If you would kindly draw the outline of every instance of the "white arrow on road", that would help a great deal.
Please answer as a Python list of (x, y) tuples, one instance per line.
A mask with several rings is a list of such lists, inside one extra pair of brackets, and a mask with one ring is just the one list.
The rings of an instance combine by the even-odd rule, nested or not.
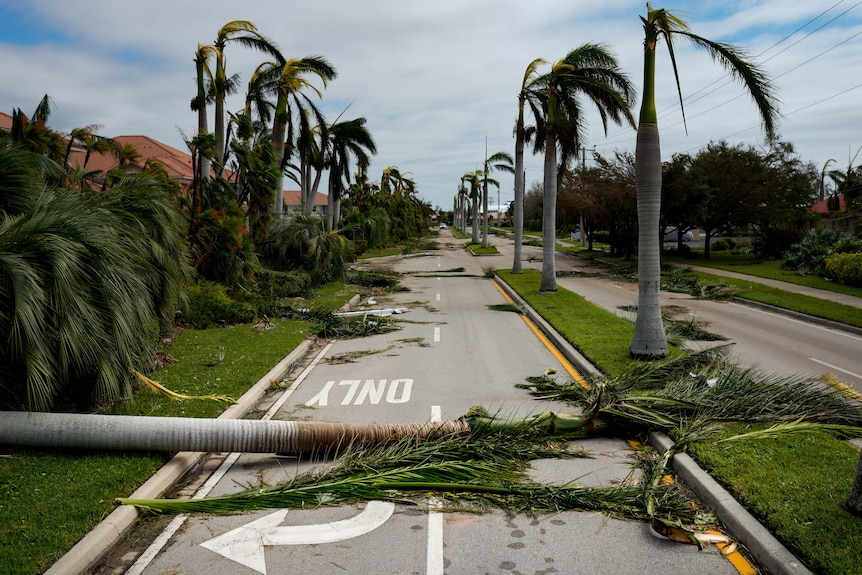
[(244, 565), (262, 574), (266, 575), (264, 546), (314, 544), (336, 542), (359, 536), (375, 529), (387, 521), (394, 511), (395, 503), (380, 501), (370, 501), (364, 510), (356, 516), (348, 519), (321, 524), (285, 526), (279, 525), (285, 519), (288, 509), (280, 510), (205, 542), (200, 545), (233, 561)]

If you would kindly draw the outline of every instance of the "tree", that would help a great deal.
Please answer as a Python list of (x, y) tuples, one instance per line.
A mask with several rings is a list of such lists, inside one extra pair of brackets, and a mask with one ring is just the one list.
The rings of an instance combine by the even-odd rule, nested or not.
[(563, 167), (580, 145), (582, 129), (586, 122), (583, 116), (583, 106), (579, 97), (582, 93), (597, 109), (606, 135), (609, 119), (620, 125), (625, 121), (635, 126), (630, 110), (634, 94), (634, 88), (626, 75), (621, 72), (615, 58), (606, 47), (599, 44), (585, 44), (572, 51), (552, 66), (550, 71), (539, 80), (546, 91), (544, 123), (539, 132), (544, 134), (544, 163), (543, 262), (540, 292), (556, 291), (555, 253), (556, 249), (556, 207), (558, 182), (562, 173), (558, 170), (557, 151), (559, 146), (561, 163)]
[(532, 61), (526, 68), (518, 97), (518, 116), (515, 128), (514, 191), (513, 217), (514, 237), (514, 257), (512, 273), (518, 274), (522, 273), (522, 249), (524, 218), (525, 184), (524, 157), (524, 147), (531, 132), (526, 129), (524, 116), (525, 106), (528, 104), (535, 120), (542, 117), (541, 108), (536, 90), (538, 75), (538, 68), (548, 62), (540, 58)]
[(342, 192), (344, 188), (343, 183), (350, 185), (350, 170), (351, 160), (355, 160), (360, 171), (367, 169), (370, 163), (369, 153), (376, 154), (376, 145), (369, 131), (365, 126), (366, 120), (363, 116), (353, 120), (337, 122), (328, 127), (325, 132), (326, 152), (326, 158), (329, 171), (329, 216), (328, 231), (332, 231), (338, 227), (340, 219), (340, 208)]
[(274, 63), (266, 63), (266, 70), (262, 71), (270, 80), (264, 82), (268, 90), (276, 94), (276, 103), (273, 115), (272, 138), (280, 168), (274, 205), (274, 211), (278, 214), (282, 213), (283, 172), (286, 167), (293, 152), (297, 129), (296, 122), (297, 118), (302, 122), (308, 121), (303, 110), (309, 110), (317, 119), (318, 125), (325, 125), (325, 121), (317, 108), (305, 93), (305, 89), (309, 89), (321, 98), (321, 93), (306, 76), (315, 76), (320, 79), (324, 87), (337, 75), (335, 68), (322, 56), (310, 56), (300, 59), (290, 58), (282, 64)]
[[(225, 116), (224, 103), (226, 96), (235, 92), (237, 88), (238, 76), (227, 77), (225, 50), (228, 42), (235, 42), (243, 46), (259, 50), (270, 55), (282, 62), (283, 58), (273, 43), (260, 34), (254, 24), (245, 20), (236, 20), (227, 23), (218, 31), (216, 39), (210, 52), (215, 56), (215, 72), (213, 76), (212, 91), (215, 104), (215, 112), (214, 128), (216, 140), (215, 157), (218, 166), (218, 175), (221, 174), (225, 163), (224, 154), (226, 146)], [(199, 48), (195, 58), (196, 66), (201, 49)], [(198, 105), (205, 103), (198, 101)]]
[(483, 226), (482, 247), (487, 249), (488, 223), (488, 183), (494, 183), (499, 190), (499, 184), (489, 179), (489, 171), (501, 171), (510, 173), (514, 172), (512, 165), (513, 161), (512, 156), (505, 152), (499, 152), (487, 157), (484, 162), (483, 179)]
[(171, 198), (173, 190), (157, 173), (144, 172), (123, 178), (104, 192), (70, 190), (48, 185), (37, 159), (19, 146), (0, 148), (0, 330), (6, 335), (0, 347), (0, 389), (5, 390), (0, 404), (13, 409), (47, 410), (60, 404), (64, 407), (86, 408), (97, 402), (118, 400), (130, 393), (133, 382), (129, 369), (145, 369), (152, 363), (159, 327), (172, 323), (181, 291), (191, 276), (184, 244), (184, 223)]
[(686, 23), (667, 9), (652, 9), (648, 2), (646, 18), (641, 17), (645, 34), (644, 45), (644, 83), (637, 135), (636, 156), (639, 234), (638, 239), (638, 278), (639, 288), (638, 311), (634, 333), (629, 352), (633, 357), (654, 358), (666, 357), (669, 353), (661, 316), (660, 299), (660, 257), (659, 220), (661, 197), (661, 156), (655, 97), (655, 58), (659, 39), (664, 39), (672, 62), (681, 108), (682, 102), (673, 44), (676, 38), (686, 40), (703, 49), (726, 69), (732, 77), (743, 84), (755, 102), (767, 134), (773, 135), (778, 116), (775, 98), (768, 78), (758, 67), (748, 61), (744, 52), (730, 45), (709, 40), (690, 32)]
[[(214, 78), (210, 66), (210, 62), (219, 55), (215, 46), (198, 44), (194, 59), (196, 71), (196, 95), (191, 101), (190, 106), (193, 111), (197, 112), (198, 120), (197, 135), (202, 136), (208, 133), (207, 104), (210, 100), (207, 86), (215, 86)], [(203, 154), (203, 148), (199, 148), (198, 167), (195, 177), (202, 179), (210, 176), (210, 158)]]
[(479, 243), (478, 212), (480, 181), (482, 174), (481, 170), (465, 173), (462, 177), (462, 182), (469, 182), (469, 197), (471, 201), (471, 212), (472, 228), (471, 243), (475, 244)]

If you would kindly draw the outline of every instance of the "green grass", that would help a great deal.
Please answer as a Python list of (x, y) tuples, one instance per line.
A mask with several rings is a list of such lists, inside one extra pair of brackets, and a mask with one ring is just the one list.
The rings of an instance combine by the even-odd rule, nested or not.
[[(257, 330), (248, 323), (221, 329), (199, 330), (185, 330), (180, 332), (168, 350), (177, 363), (156, 370), (148, 376), (174, 392), (195, 396), (218, 395), (238, 398), (311, 332), (307, 322), (289, 321), (274, 319), (275, 329)], [(180, 401), (171, 401), (146, 388), (136, 393), (133, 399), (113, 406), (109, 412), (127, 415), (145, 415), (175, 417), (216, 417), (229, 404), (203, 399)]]
[(497, 271), (498, 275), (508, 284), (535, 310), (601, 371), (610, 375), (618, 374), (636, 360), (630, 358), (628, 350), (634, 331), (633, 324), (608, 312), (589, 302), (581, 296), (562, 288), (551, 294), (542, 294), (539, 290), (541, 275), (536, 270), (525, 269), (522, 274), (512, 274), (510, 270)]
[[(0, 574), (40, 574), (66, 552), (115, 507), (114, 498), (127, 496), (148, 479), (167, 459), (167, 454), (74, 453), (31, 449), (5, 449), (0, 452), (0, 564)], [(152, 373), (150, 377), (173, 391), (191, 395), (226, 395), (238, 398), (304, 339), (312, 328), (309, 323), (272, 319), (275, 329), (259, 330), (245, 324), (219, 329), (181, 331), (166, 350), (176, 362)], [(215, 417), (229, 404), (208, 400), (173, 401), (146, 389), (140, 389), (130, 401), (105, 408), (106, 412), (136, 415)], [(336, 284), (318, 290), (308, 303), (310, 307), (329, 309), (340, 307), (355, 291), (355, 287)]]
[[(817, 433), (779, 438), (722, 443), (702, 442), (692, 446), (691, 455), (718, 481), (727, 487), (754, 515), (813, 571), (827, 575), (862, 573), (862, 532), (859, 519), (849, 514), (843, 506), (852, 486), (859, 454), (855, 446)], [(633, 327), (627, 322), (565, 290), (549, 295), (539, 294), (540, 274), (526, 269), (524, 274), (515, 275), (505, 270), (497, 273), (563, 336), (605, 373), (612, 376), (632, 362), (627, 353)], [(742, 428), (729, 429), (728, 434), (740, 433)]]
[(491, 245), (484, 248), (481, 245), (481, 243), (469, 243), (466, 247), (476, 255), (496, 255), (500, 253), (496, 247)]
[(131, 493), (167, 460), (163, 454), (134, 454), (81, 453), (75, 454), (33, 450), (16, 450), (7, 458), (0, 459), (0, 545), (4, 549), (0, 556), (0, 574), (34, 574), (43, 572), (114, 508), (114, 497)]
[(852, 306), (801, 294), (794, 293), (746, 280), (695, 272), (699, 278), (701, 284), (722, 284), (730, 286), (740, 291), (734, 295), (744, 299), (767, 304), (802, 313), (862, 328), (862, 309)]
[(706, 260), (702, 258), (683, 258), (672, 256), (664, 256), (666, 261), (704, 267), (708, 267), (791, 283), (834, 292), (862, 297), (862, 288), (845, 285), (829, 281), (822, 277), (813, 275), (805, 276), (799, 274), (794, 271), (783, 269), (781, 260), (759, 260), (750, 254), (739, 254), (728, 252), (712, 252), (710, 259)]
[[(862, 522), (844, 509), (844, 503), (851, 490), (859, 453), (854, 447), (825, 435), (811, 433), (783, 437), (722, 443), (694, 444), (691, 455), (739, 500), (798, 557), (803, 558), (812, 571), (825, 575), (842, 575), (862, 572)], [(748, 430), (739, 426), (726, 434), (740, 433)]]
[(389, 247), (385, 248), (372, 249), (368, 250), (364, 253), (358, 256), (358, 259), (370, 259), (374, 258), (391, 256), (396, 255), (400, 255), (403, 249), (399, 247)]

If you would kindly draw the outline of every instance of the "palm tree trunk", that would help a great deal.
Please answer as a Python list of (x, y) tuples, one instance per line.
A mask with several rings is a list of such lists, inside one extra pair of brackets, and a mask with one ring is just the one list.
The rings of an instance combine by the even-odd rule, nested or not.
[(407, 437), (436, 437), (469, 432), (469, 425), (465, 419), (442, 422), (387, 424), (379, 423), (359, 424), (263, 420), (188, 418), (75, 414), (11, 412), (0, 412), (0, 435), (6, 443), (22, 446), (106, 450), (179, 452), (236, 452), (298, 454), (319, 452), (350, 445), (374, 445), (398, 441)]
[(482, 231), (482, 248), (488, 248), (488, 184), (487, 180), (488, 176), (488, 167), (486, 162), (484, 173), (483, 194), (483, 208)]
[(542, 249), (543, 253), (542, 274), (540, 286), (540, 292), (553, 292), (557, 290), (555, 262), (556, 232), (557, 167), (557, 157), (554, 107), (556, 107), (556, 94), (552, 92), (549, 97), (549, 117), (546, 127), (545, 157), (544, 162), (543, 202)]
[(638, 308), (634, 334), (629, 352), (636, 357), (659, 358), (668, 356), (667, 342), (662, 322), (660, 299), (660, 239), (658, 234), (661, 193), (661, 169), (658, 124), (641, 122), (638, 129), (636, 155), (637, 174), (636, 179), (639, 230), (638, 237), (638, 277), (639, 289)]
[(519, 107), (519, 116), (516, 131), (514, 187), (513, 223), (514, 231), (514, 255), (512, 269), (512, 274), (522, 274), (522, 262), (523, 220), (524, 216), (523, 211), (525, 184), (524, 161), (524, 148), (525, 142), (523, 112), (523, 101)]
[(478, 213), (478, 194), (472, 194), (472, 234), (471, 243), (475, 244), (479, 242), (478, 221), (479, 214)]

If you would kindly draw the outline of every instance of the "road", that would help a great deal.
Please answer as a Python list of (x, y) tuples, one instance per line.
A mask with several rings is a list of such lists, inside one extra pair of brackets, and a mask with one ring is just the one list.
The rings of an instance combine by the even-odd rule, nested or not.
[[(829, 372), (862, 394), (862, 335), (801, 320), (787, 315), (734, 302), (698, 299), (685, 294), (662, 292), (662, 309), (674, 309), (679, 319), (695, 319), (706, 323), (708, 331), (724, 336), (732, 345), (731, 356), (737, 363), (769, 373), (791, 376), (816, 377)], [(590, 268), (587, 260), (565, 252), (559, 252), (556, 263), (558, 272), (585, 271), (584, 277), (558, 277), (558, 285), (581, 295), (593, 303), (622, 317), (633, 319), (633, 314), (621, 308), (637, 305), (637, 284), (608, 277), (601, 269)], [(512, 247), (510, 241), (497, 239), (495, 243), (503, 255), (499, 256), (498, 269), (511, 268)], [(541, 249), (531, 246), (524, 246), (523, 258), (534, 258), (523, 263), (525, 267), (541, 269)]]
[[(656, 538), (642, 523), (613, 520), (592, 513), (563, 512), (552, 515), (507, 517), (502, 513), (473, 514), (427, 511), (414, 505), (377, 503), (287, 512), (276, 510), (229, 516), (198, 516), (172, 520), (174, 533), (162, 531), (170, 519), (147, 519), (114, 554), (101, 573), (160, 574), (319, 574), (342, 573), (372, 574), (583, 573), (643, 574), (738, 573), (722, 555)], [(302, 374), (292, 373), (292, 385), (287, 391), (268, 396), (258, 408), (278, 419), (361, 422), (424, 421), (459, 417), (476, 403), (505, 416), (519, 416), (562, 407), (534, 401), (513, 385), (550, 368), (565, 369), (518, 314), (488, 310), (488, 305), (506, 301), (492, 281), (478, 277), (489, 262), (468, 256), (461, 248), (448, 247), (421, 257), (396, 258), (396, 270), (415, 273), (403, 279), (410, 291), (377, 298), (377, 307), (405, 307), (409, 310), (398, 318), (401, 331), (367, 338), (332, 342), (313, 351)], [(631, 470), (631, 448), (621, 439), (593, 439), (576, 442), (592, 452), (594, 458), (537, 462), (531, 474), (536, 480), (557, 483), (576, 481), (588, 485), (608, 485), (624, 480)], [(286, 480), (309, 465), (290, 458), (270, 455), (214, 454), (203, 466), (209, 471), (228, 460), (207, 483), (209, 497)], [(146, 549), (161, 532), (161, 544)], [(190, 485), (182, 492), (191, 493), (198, 485)], [(333, 532), (350, 535), (341, 540)]]

